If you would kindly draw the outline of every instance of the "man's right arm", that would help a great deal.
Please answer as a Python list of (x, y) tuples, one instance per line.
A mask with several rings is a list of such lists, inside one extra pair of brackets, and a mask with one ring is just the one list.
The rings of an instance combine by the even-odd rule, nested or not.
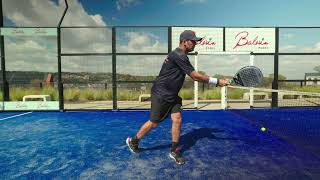
[(188, 56), (179, 56), (179, 58), (175, 61), (178, 66), (187, 74), (193, 79), (193, 80), (202, 82), (215, 84), (219, 86), (225, 86), (229, 84), (229, 81), (224, 79), (219, 79), (211, 77), (204, 75), (201, 74), (195, 71), (193, 66), (191, 64), (187, 57)]
[(229, 84), (229, 81), (224, 79), (219, 79), (211, 77), (204, 75), (201, 74), (195, 71), (193, 71), (190, 73), (190, 77), (195, 81), (198, 81), (208, 83), (217, 84), (219, 86), (225, 86)]

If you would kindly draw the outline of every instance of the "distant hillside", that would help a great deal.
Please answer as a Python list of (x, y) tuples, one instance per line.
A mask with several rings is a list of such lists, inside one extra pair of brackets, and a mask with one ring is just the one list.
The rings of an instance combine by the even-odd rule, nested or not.
[[(98, 83), (96, 84), (104, 83), (108, 83), (112, 82), (112, 73), (91, 73), (81, 72), (77, 73), (69, 72), (62, 72), (62, 79), (63, 83), (68, 84), (91, 84)], [(46, 80), (49, 73), (47, 72), (24, 71), (7, 71), (6, 76), (9, 84), (36, 84), (42, 82)], [(128, 74), (117, 74), (117, 81), (153, 81), (157, 76), (135, 76)], [(271, 84), (273, 79), (271, 74), (269, 77), (265, 77), (263, 82), (263, 86), (267, 86)], [(58, 73), (52, 73), (54, 82), (57, 82), (58, 78)], [(213, 77), (222, 78), (233, 78), (231, 77), (224, 77), (221, 75), (216, 75)], [(192, 81), (192, 79), (188, 76), (186, 76), (186, 81)], [(280, 80), (281, 79), (287, 79), (281, 76)]]
[[(93, 73), (81, 72), (77, 73), (69, 72), (63, 72), (62, 75), (62, 81), (67, 84), (76, 83), (82, 84), (83, 83), (100, 83), (111, 82), (112, 80), (112, 73)], [(25, 71), (7, 71), (6, 74), (7, 79), (10, 85), (11, 84), (27, 84), (35, 82), (44, 82), (47, 78), (49, 72), (45, 72)], [(117, 74), (117, 80), (120, 81), (152, 81), (157, 77), (155, 76), (135, 76), (128, 74)], [(57, 82), (58, 78), (58, 74), (56, 73), (52, 73), (54, 82)]]

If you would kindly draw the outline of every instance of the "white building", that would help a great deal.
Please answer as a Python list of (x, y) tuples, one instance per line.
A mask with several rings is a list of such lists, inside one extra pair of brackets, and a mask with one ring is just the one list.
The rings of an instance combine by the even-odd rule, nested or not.
[(313, 80), (311, 81), (307, 81), (306, 84), (307, 85), (320, 85), (320, 73), (305, 73), (305, 80)]

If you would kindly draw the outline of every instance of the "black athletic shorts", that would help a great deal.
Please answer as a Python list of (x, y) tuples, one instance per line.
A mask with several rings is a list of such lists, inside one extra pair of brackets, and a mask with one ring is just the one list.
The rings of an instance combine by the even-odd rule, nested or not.
[(153, 95), (151, 97), (151, 104), (150, 121), (152, 122), (159, 123), (161, 122), (168, 117), (169, 114), (174, 113), (181, 112), (182, 103), (182, 99), (179, 97), (173, 102), (168, 102)]

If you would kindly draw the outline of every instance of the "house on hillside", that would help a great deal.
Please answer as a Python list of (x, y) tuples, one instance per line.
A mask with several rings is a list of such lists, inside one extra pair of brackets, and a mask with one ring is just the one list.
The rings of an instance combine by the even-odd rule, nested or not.
[(320, 85), (320, 73), (305, 73), (305, 80), (309, 80), (310, 81), (306, 81), (306, 85)]

